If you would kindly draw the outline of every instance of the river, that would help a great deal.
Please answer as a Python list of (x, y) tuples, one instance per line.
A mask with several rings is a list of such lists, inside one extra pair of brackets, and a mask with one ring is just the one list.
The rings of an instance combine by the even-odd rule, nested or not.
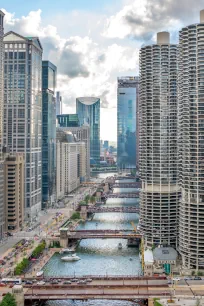
[[(61, 262), (59, 254), (55, 254), (44, 268), (45, 275), (49, 276), (53, 275), (58, 276), (72, 275), (77, 277), (77, 275), (137, 275), (141, 273), (141, 267), (139, 259), (139, 250), (136, 248), (127, 248), (127, 241), (123, 239), (89, 239), (85, 240), (82, 240), (76, 250), (76, 254), (82, 259), (76, 262)], [(79, 225), (78, 229), (132, 229), (134, 225), (137, 225), (139, 218), (138, 214), (122, 213), (99, 213), (94, 215), (93, 220), (87, 222)], [(85, 302), (79, 301), (59, 301), (47, 302), (45, 306), (69, 306), (74, 305), (78, 306), (87, 305), (102, 306), (106, 305), (113, 306), (117, 305), (122, 306), (131, 306), (137, 304), (126, 301), (90, 301)], [(139, 205), (138, 199), (108, 199), (106, 206), (128, 206)], [(133, 192), (137, 189), (132, 188), (128, 189), (123, 188), (119, 190), (114, 190), (114, 192)], [(118, 243), (122, 243), (122, 249), (118, 250)], [(109, 176), (111, 174), (105, 174)]]

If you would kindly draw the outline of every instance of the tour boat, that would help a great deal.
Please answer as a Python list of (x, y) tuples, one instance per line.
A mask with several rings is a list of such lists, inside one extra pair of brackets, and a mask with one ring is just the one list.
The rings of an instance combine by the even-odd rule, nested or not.
[(70, 253), (74, 251), (71, 249), (63, 249), (58, 253), (61, 254), (66, 253)]
[(63, 257), (62, 256), (61, 260), (67, 262), (77, 261), (80, 260), (80, 257), (79, 257), (75, 254), (72, 255)]
[(118, 249), (122, 249), (122, 243), (119, 243), (118, 245)]
[(45, 271), (40, 271), (36, 273), (36, 276), (39, 277), (43, 276), (44, 272)]

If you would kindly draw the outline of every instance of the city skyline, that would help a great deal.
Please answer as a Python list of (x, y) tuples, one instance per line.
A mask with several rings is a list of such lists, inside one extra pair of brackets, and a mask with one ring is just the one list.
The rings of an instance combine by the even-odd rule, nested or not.
[[(178, 31), (181, 27), (191, 23), (197, 22), (196, 14), (202, 7), (202, 1), (187, 1), (192, 6), (191, 15), (187, 6), (183, 11), (181, 2), (169, 1), (162, 10), (159, 6), (152, 7), (152, 1), (131, 1), (127, 0), (115, 1), (99, 0), (96, 5), (95, 1), (87, 0), (85, 6), (84, 1), (77, 0), (74, 4), (69, 1), (62, 1), (61, 6), (54, 4), (47, 6), (47, 1), (31, 1), (21, 10), (13, 0), (8, 3), (4, 1), (0, 2), (2, 9), (7, 11), (5, 18), (5, 32), (17, 28), (20, 35), (38, 35), (44, 47), (43, 58), (52, 62), (58, 67), (58, 88), (63, 98), (63, 113), (75, 113), (75, 100), (77, 96), (90, 96), (94, 95), (100, 97), (102, 106), (101, 113), (101, 139), (117, 140), (117, 113), (116, 109), (117, 101), (117, 77), (128, 75), (133, 76), (138, 74), (139, 62), (139, 49), (142, 45), (154, 40), (156, 32), (167, 30), (171, 33), (171, 39), (173, 43), (178, 42)], [(106, 125), (107, 120), (112, 123), (111, 132)]]

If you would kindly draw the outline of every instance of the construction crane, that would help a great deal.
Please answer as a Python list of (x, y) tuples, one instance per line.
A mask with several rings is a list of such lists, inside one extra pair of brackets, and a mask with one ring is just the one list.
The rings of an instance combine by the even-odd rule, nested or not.
[(137, 232), (137, 227), (132, 220), (131, 224), (135, 232)]

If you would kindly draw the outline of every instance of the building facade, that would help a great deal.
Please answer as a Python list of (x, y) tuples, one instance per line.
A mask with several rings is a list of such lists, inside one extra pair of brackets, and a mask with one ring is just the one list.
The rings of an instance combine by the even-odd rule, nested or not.
[(139, 78), (137, 77), (118, 77), (117, 102), (117, 164), (120, 169), (130, 168), (136, 168), (136, 102), (138, 94)]
[(90, 127), (90, 158), (95, 162), (93, 163), (99, 164), (100, 162), (100, 100), (99, 98), (91, 97), (81, 97), (76, 99), (76, 111), (78, 115), (80, 126), (87, 125)]
[(86, 143), (85, 144), (86, 156), (86, 174), (84, 179), (85, 181), (89, 181), (90, 179), (90, 127), (88, 126), (83, 126), (79, 127), (72, 127), (62, 128), (63, 131), (70, 131), (75, 136), (77, 141)]
[(57, 122), (60, 128), (61, 127), (79, 127), (79, 122), (78, 115), (76, 114), (63, 114), (61, 115), (57, 115)]
[(182, 256), (182, 262), (184, 267), (198, 269), (204, 269), (204, 65), (204, 9), (200, 15), (200, 23), (187, 26), (180, 31), (179, 40), (179, 85), (178, 89), (179, 109), (179, 141), (180, 145), (179, 149), (180, 157), (181, 181), (182, 197), (180, 205), (179, 240), (179, 251)]
[(15, 230), (19, 230), (22, 228), (24, 220), (24, 165), (24, 158), (23, 153), (13, 153), (8, 155), (5, 159), (4, 166), (4, 192), (5, 202), (4, 200), (5, 206), (5, 231)]
[(42, 209), (50, 206), (53, 201), (54, 203), (56, 180), (56, 104), (55, 97), (56, 79), (57, 69), (55, 65), (48, 61), (43, 61), (42, 64)]
[(56, 93), (56, 116), (59, 115), (63, 114), (62, 113), (62, 98), (59, 91)]
[(10, 152), (15, 152), (24, 153), (25, 157), (25, 218), (33, 222), (37, 219), (38, 213), (41, 209), (41, 181), (42, 143), (41, 139), (42, 131), (42, 52), (42, 47), (37, 37), (24, 37), (12, 31), (5, 34), (4, 39), (5, 52), (4, 61), (4, 134), (3, 141), (5, 146), (10, 148)]
[(57, 199), (60, 199), (80, 186), (81, 177), (84, 177), (86, 172), (85, 162), (86, 158), (86, 154), (85, 143), (81, 142), (77, 142), (72, 133), (68, 131), (63, 131), (62, 129), (58, 129), (57, 132), (57, 179), (56, 183), (57, 187)]
[(4, 158), (2, 152), (3, 132), (3, 111), (4, 87), (4, 76), (3, 72), (4, 62), (4, 45), (3, 41), (4, 31), (4, 14), (1, 10), (0, 13), (0, 241), (3, 237), (4, 230), (5, 224), (5, 220), (4, 215), (5, 217), (4, 202)]
[(142, 183), (142, 188), (140, 194), (140, 227), (141, 231), (144, 235), (146, 246), (159, 245), (167, 245), (176, 247), (177, 243), (178, 229), (178, 216), (180, 189), (178, 182), (178, 161), (177, 138), (177, 76), (178, 72), (177, 63), (178, 46), (170, 43), (168, 32), (162, 32), (157, 34), (157, 43), (143, 47), (140, 51), (140, 99), (139, 103), (140, 131), (140, 176)]

